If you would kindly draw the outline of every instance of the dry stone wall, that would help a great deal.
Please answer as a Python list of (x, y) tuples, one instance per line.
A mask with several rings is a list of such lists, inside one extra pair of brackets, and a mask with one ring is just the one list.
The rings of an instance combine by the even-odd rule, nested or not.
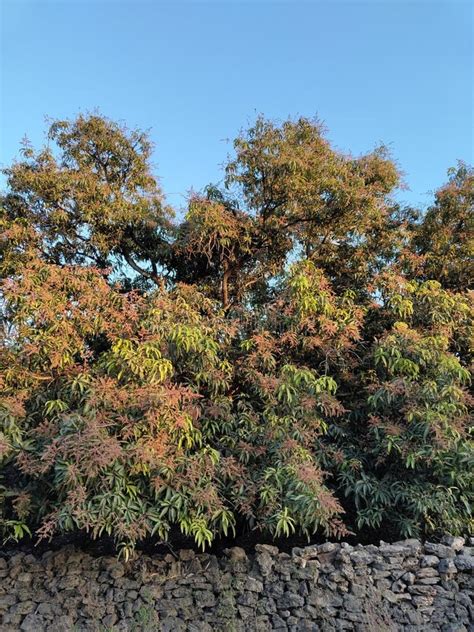
[(67, 632), (98, 631), (226, 632), (275, 630), (306, 632), (343, 630), (378, 631), (474, 632), (474, 539), (466, 543), (462, 538), (445, 537), (441, 543), (422, 543), (417, 540), (367, 546), (329, 543), (293, 549), (289, 555), (272, 546), (258, 545), (253, 555), (239, 548), (229, 549), (223, 558), (182, 549), (177, 555), (155, 556), (142, 555), (126, 564), (111, 557), (98, 558), (72, 548), (46, 553), (39, 557), (24, 553), (0, 554), (0, 631)]

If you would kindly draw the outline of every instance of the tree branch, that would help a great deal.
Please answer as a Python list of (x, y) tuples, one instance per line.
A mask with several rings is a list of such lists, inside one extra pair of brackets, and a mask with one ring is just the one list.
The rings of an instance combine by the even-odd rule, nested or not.
[(153, 281), (157, 285), (162, 288), (164, 287), (164, 283), (163, 278), (155, 273), (149, 271), (143, 268), (136, 263), (127, 252), (123, 251), (121, 253), (125, 260), (128, 265), (139, 274)]

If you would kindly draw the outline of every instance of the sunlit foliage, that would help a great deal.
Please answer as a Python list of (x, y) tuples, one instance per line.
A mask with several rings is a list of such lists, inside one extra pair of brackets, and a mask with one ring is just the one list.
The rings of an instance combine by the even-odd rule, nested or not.
[(401, 209), (392, 198), (401, 176), (384, 147), (357, 158), (334, 150), (318, 122), (302, 118), (278, 124), (261, 118), (236, 139), (222, 188), (212, 185), (191, 197), (182, 221), (174, 220), (150, 167), (152, 147), (146, 135), (95, 115), (51, 123), (48, 147), (37, 152), (26, 143), (20, 160), (5, 170), (7, 184), (0, 211), (1, 330), (0, 375), (0, 532), (5, 539), (84, 531), (94, 538), (108, 533), (126, 558), (145, 537), (167, 540), (176, 528), (204, 548), (219, 536), (253, 529), (276, 537), (321, 532), (329, 535), (382, 530), (396, 537), (446, 529), (461, 533), (473, 527), (474, 468), (470, 385), (473, 339), (471, 276), (473, 189), (472, 169), (460, 163), (423, 217), (413, 209)]

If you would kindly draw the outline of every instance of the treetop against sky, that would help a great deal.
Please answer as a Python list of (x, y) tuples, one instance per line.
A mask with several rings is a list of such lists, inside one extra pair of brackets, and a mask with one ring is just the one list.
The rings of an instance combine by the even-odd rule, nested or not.
[(175, 206), (184, 206), (188, 191), (224, 177), (219, 167), (231, 145), (226, 143), (262, 111), (267, 117), (284, 120), (290, 115), (319, 116), (328, 127), (331, 141), (344, 152), (365, 153), (381, 142), (388, 144), (403, 170), (408, 189), (399, 194), (400, 199), (423, 205), (430, 204), (430, 194), (445, 178), (447, 168), (461, 159), (472, 163), (472, 5), (468, 2), (391, 2), (383, 0), (368, 2), (143, 2), (119, 1), (53, 2), (4, 0), (2, 7), (2, 118), (1, 159), (5, 167), (18, 152), (20, 140), (26, 133), (36, 147), (42, 142), (45, 116), (68, 119), (97, 107), (103, 114), (146, 130), (151, 127), (151, 138), (158, 145), (154, 154), (165, 194)]

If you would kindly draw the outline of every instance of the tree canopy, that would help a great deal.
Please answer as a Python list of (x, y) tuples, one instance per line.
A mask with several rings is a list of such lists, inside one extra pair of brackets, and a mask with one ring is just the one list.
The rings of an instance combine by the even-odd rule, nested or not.
[(384, 146), (357, 158), (332, 148), (319, 121), (303, 118), (277, 123), (261, 117), (236, 139), (220, 185), (212, 184), (189, 198), (185, 215), (179, 218), (168, 205), (151, 167), (152, 147), (147, 135), (94, 114), (50, 124), (47, 147), (37, 151), (25, 143), (20, 159), (4, 170), (7, 182), (0, 206), (1, 351), (0, 357), (0, 532), (5, 539), (85, 531), (93, 537), (110, 534), (126, 557), (138, 542), (152, 535), (163, 541), (177, 528), (203, 548), (219, 536), (249, 530), (280, 536), (321, 531), (332, 536), (381, 530), (396, 537), (440, 531), (448, 525), (456, 534), (473, 530), (474, 460), (470, 386), (473, 342), (472, 246), (473, 242), (474, 171), (462, 162), (451, 171), (426, 212), (401, 207), (394, 196), (401, 183), (400, 171)]

